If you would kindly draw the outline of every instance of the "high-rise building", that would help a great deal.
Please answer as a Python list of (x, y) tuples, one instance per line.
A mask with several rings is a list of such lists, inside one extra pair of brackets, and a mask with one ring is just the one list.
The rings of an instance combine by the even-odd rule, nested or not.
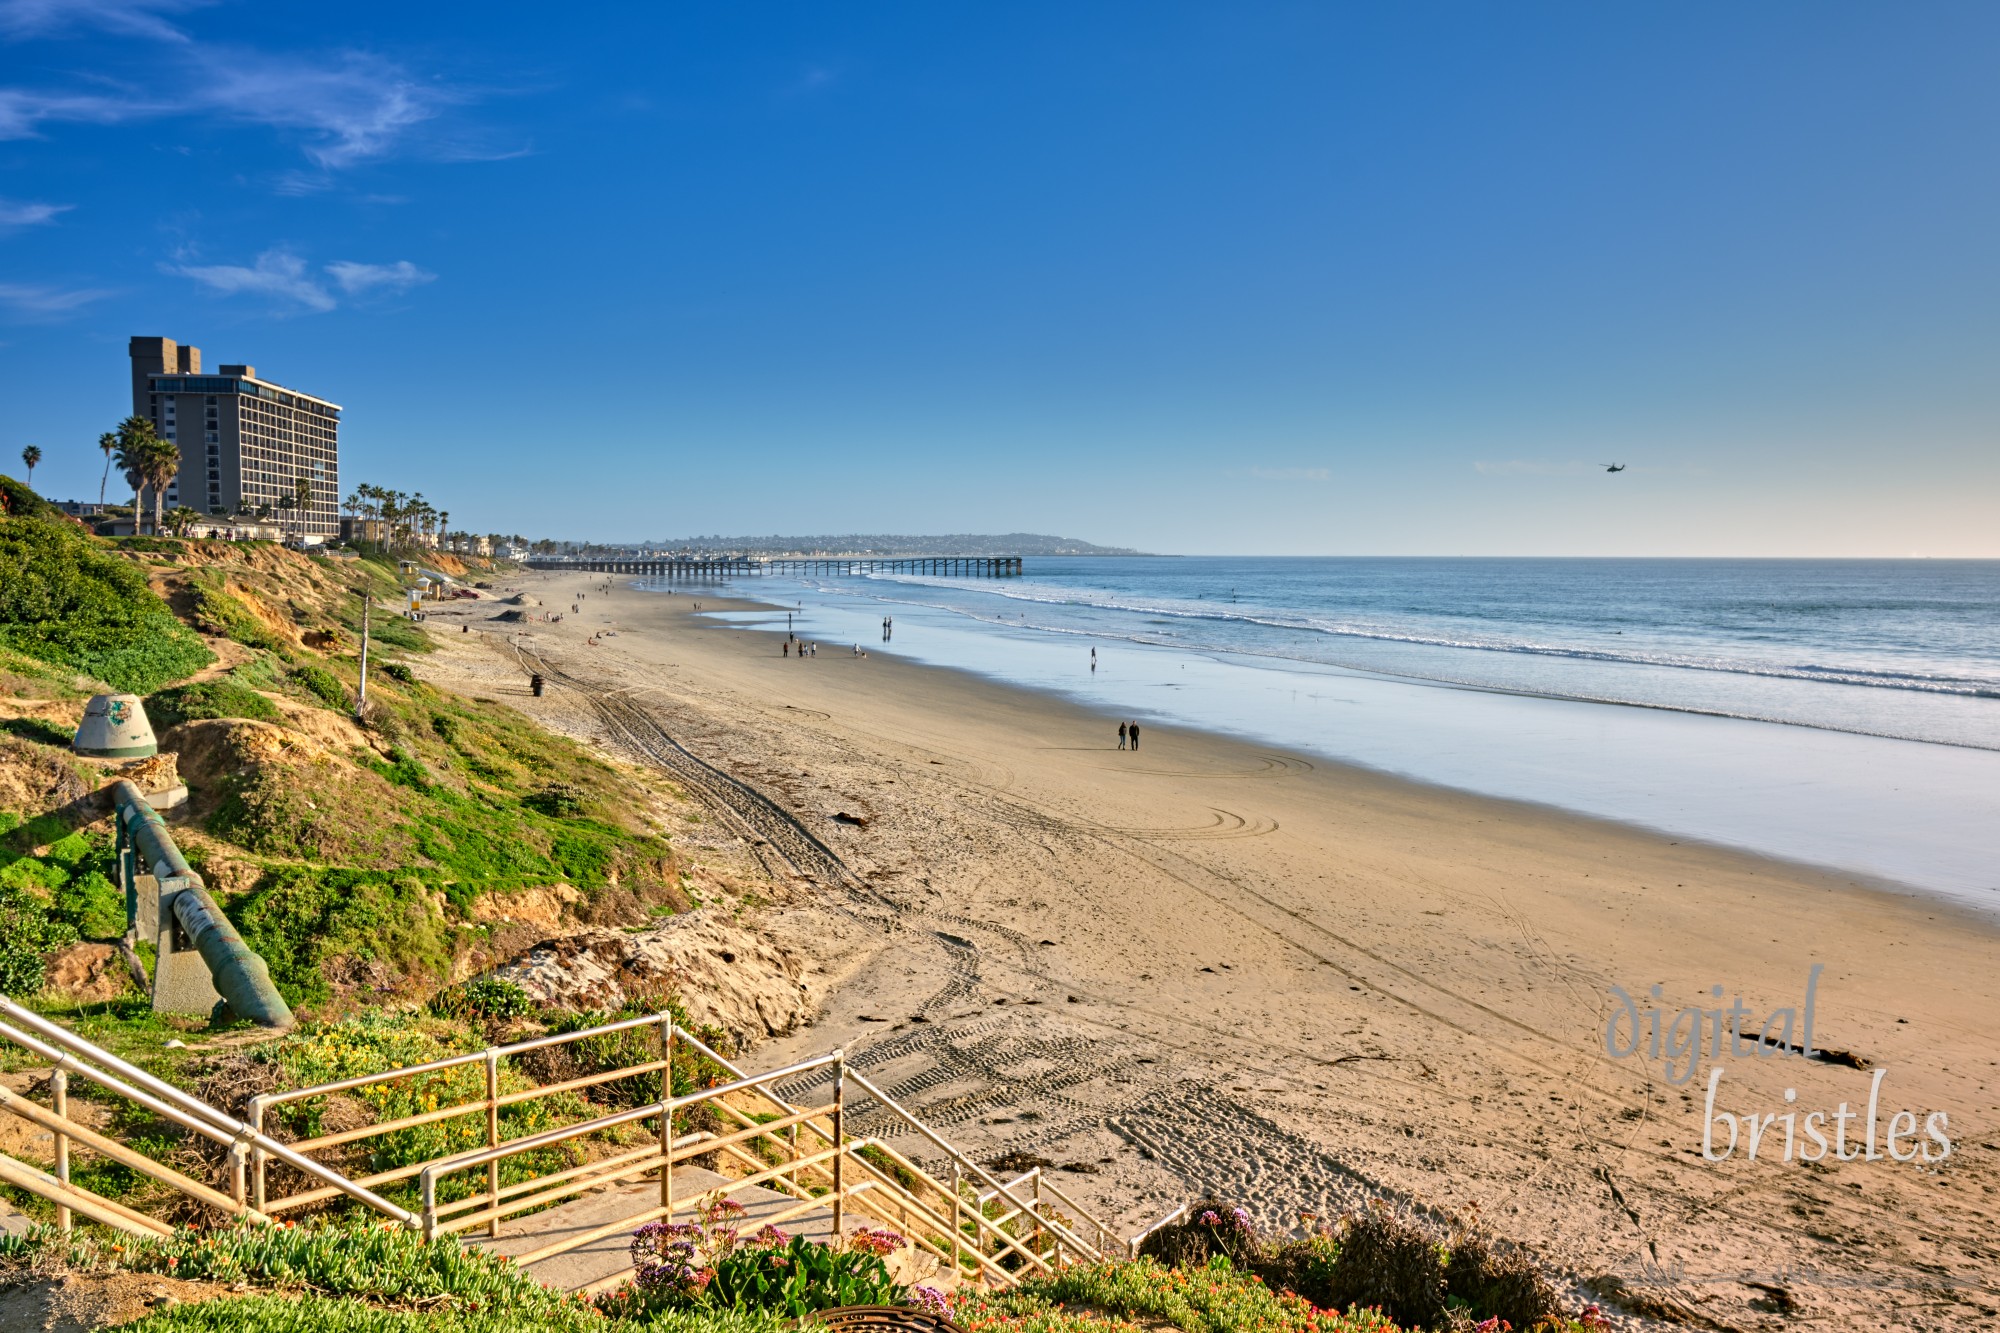
[[(159, 434), (180, 446), (180, 472), (166, 494), (167, 506), (184, 505), (207, 516), (268, 511), (284, 518), (287, 529), (315, 542), (339, 534), (338, 405), (261, 379), (251, 365), (225, 364), (203, 373), (200, 349), (160, 337), (133, 337), (130, 341), (134, 414), (152, 421)], [(280, 502), (297, 495), (300, 479), (310, 484), (310, 501), (304, 514), (282, 509)]]

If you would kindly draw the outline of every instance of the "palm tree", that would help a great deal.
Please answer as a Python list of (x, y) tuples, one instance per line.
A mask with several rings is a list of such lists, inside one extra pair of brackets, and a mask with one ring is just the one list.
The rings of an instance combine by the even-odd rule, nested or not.
[(166, 521), (169, 528), (176, 536), (185, 536), (195, 522), (201, 517), (196, 510), (185, 506), (177, 506), (166, 513)]
[(33, 471), (43, 457), (43, 451), (37, 446), (29, 445), (23, 449), (21, 456), (26, 467), (27, 473), (27, 484), (32, 490), (33, 480)]
[(141, 505), (144, 491), (151, 488), (153, 501), (153, 532), (158, 535), (161, 525), (164, 494), (166, 487), (178, 472), (180, 459), (178, 445), (159, 437), (148, 419), (132, 416), (121, 423), (117, 435), (116, 462), (134, 489), (134, 513), (135, 535), (139, 529)]
[(314, 492), (312, 481), (308, 477), (300, 476), (295, 481), (292, 498), (300, 516), (298, 536), (301, 546), (305, 544), (306, 526), (309, 521)]
[(117, 434), (107, 432), (100, 435), (98, 444), (105, 457), (105, 464), (100, 483), (100, 510), (103, 506), (105, 501), (105, 492), (113, 454), (119, 444)]

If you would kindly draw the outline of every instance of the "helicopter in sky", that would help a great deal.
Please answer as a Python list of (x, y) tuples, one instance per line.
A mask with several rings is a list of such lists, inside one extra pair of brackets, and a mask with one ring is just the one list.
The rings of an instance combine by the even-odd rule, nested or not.
[(1627, 465), (1621, 464), (1606, 464), (1602, 465), (1608, 473), (1616, 473), (1625, 470)]

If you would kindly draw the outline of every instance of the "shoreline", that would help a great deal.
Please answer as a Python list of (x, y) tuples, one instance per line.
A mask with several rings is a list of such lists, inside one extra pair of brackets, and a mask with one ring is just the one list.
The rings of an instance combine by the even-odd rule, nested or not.
[[(1297, 746), (1321, 762), (1381, 781), (1429, 790), (1654, 837), (1769, 864), (1774, 871), (1830, 876), (1867, 891), (1918, 901), (1931, 911), (1950, 911), (1979, 928), (2000, 931), (2000, 899), (1987, 906), (1951, 896), (1948, 892), (1850, 866), (1794, 858), (1633, 820), (1607, 816), (1545, 800), (1497, 794), (1425, 778), (1327, 752), (1308, 743)], [(1601, 699), (1378, 671), (1271, 656), (1285, 670), (1299, 667), (1337, 677), (1353, 677), (1565, 704), (1636, 709), (1673, 715), (1824, 731), (1907, 745), (1947, 744), (1861, 731), (1842, 731), (1810, 724), (1615, 699)], [(979, 687), (1025, 693), (1051, 705), (1077, 709), (1115, 727), (1117, 715), (1045, 687), (1012, 681), (972, 665), (940, 665), (888, 654), (880, 660), (897, 668), (958, 674)], [(696, 613), (711, 629), (742, 634), (775, 634), (767, 628), (712, 619), (717, 613), (785, 613), (784, 605), (751, 597), (718, 595), (701, 598), (703, 609)], [(1149, 721), (1147, 726), (1245, 745), (1263, 745), (1258, 737), (1197, 724)], [(1268, 655), (1210, 648), (1180, 649), (1135, 639), (1121, 641), (1131, 646), (1222, 659), (1241, 657), (1261, 659)], [(1038, 626), (1033, 632), (1090, 638), (1081, 631)], [(1008, 623), (976, 618), (981, 624), (1005, 629)], [(1951, 747), (1985, 752), (1987, 747), (1960, 744)], [(660, 596), (649, 589), (641, 595)]]
[[(871, 585), (807, 589), (801, 634), (869, 639), (884, 610), (897, 610), (901, 633), (883, 655), (970, 672), (982, 679), (1080, 704), (1282, 748), (1301, 748), (1330, 760), (1469, 793), (1530, 803), (1847, 874), (1997, 914), (2000, 900), (1990, 848), (1976, 830), (2000, 821), (2000, 752), (1802, 725), (1771, 726), (1722, 713), (1643, 705), (1621, 708), (1560, 693), (1454, 683), (1286, 658), (1095, 636), (1059, 626), (1019, 625), (962, 608), (904, 602)], [(1093, 638), (1110, 653), (1103, 676), (1082, 672), (1084, 643)], [(742, 625), (769, 627), (771, 611), (746, 610), (722, 617)]]
[[(781, 659), (782, 629), (735, 632), (691, 612), (757, 604), (689, 591), (670, 597), (583, 575), (529, 575), (520, 584), (561, 611), (574, 590), (594, 591), (562, 625), (489, 626), (490, 601), (438, 613), (495, 632), (518, 628), (576, 673), (628, 692), (682, 743), (780, 800), (848, 861), (860, 889), (793, 881), (764, 912), (765, 929), (815, 962), (824, 1009), (813, 1027), (760, 1051), (760, 1064), (846, 1044), (854, 1064), (981, 1155), (1017, 1149), (1076, 1169), (1062, 1184), (1127, 1226), (1213, 1187), (1279, 1224), (1375, 1196), (1484, 1218), (1570, 1272), (1666, 1289), (1630, 1271), (1651, 1261), (1694, 1273), (1791, 1265), (1853, 1282), (1904, 1282), (1919, 1261), (1996, 1274), (1986, 1199), (2000, 1181), (1990, 1060), (2000, 1044), (2000, 934), (1972, 909), (1835, 873), (1526, 803), (1479, 796), (1222, 735), (1148, 723), (1141, 752), (1120, 754), (1102, 716), (1079, 703), (885, 655)], [(1721, 985), (1760, 1012), (1796, 1005), (1814, 962), (1823, 963), (1816, 1041), (1888, 1068), (1884, 1107), (1947, 1110), (1958, 1150), (1945, 1168), (1699, 1160), (1702, 1081), (1668, 1084), (1657, 1062), (1611, 1059), (1601, 1039), (1614, 985), (1639, 996), (1656, 981), (1676, 1008)], [(1781, 1109), (1787, 1085), (1812, 1107), (1867, 1100), (1869, 1075), (1835, 1065), (1723, 1061), (1732, 1112)], [(1860, 1289), (1833, 1285), (1799, 1298), (1830, 1327), (1879, 1327)], [(1756, 1321), (1753, 1290), (1692, 1284), (1669, 1294), (1691, 1310)], [(618, 636), (583, 645), (611, 621)]]

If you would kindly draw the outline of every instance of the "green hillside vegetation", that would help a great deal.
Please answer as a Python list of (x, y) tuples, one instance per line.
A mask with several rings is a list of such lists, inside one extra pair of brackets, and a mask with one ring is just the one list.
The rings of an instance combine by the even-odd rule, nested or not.
[[(675, 854), (648, 814), (659, 798), (624, 771), (493, 701), (464, 698), (423, 683), (405, 662), (433, 648), (420, 626), (381, 606), (403, 587), (393, 558), (331, 559), (260, 543), (94, 538), (11, 482), (0, 524), (0, 747), (11, 776), (0, 787), (0, 915), (15, 925), (9, 993), (35, 990), (32, 961), (71, 939), (111, 939), (123, 931), (97, 900), (97, 866), (77, 870), (74, 837), (108, 848), (108, 824), (75, 800), (104, 777), (80, 771), (66, 749), (82, 697), (105, 686), (143, 694), (164, 751), (176, 753), (193, 798), (174, 818), (177, 837), (296, 1008), (340, 1002), (345, 977), (418, 1000), (449, 979), (457, 960), (492, 939), (478, 906), (483, 896), (557, 884), (576, 889), (579, 918), (636, 923), (684, 904)], [(361, 610), (374, 597), (368, 709), (356, 726)]]
[(0, 646), (53, 666), (69, 667), (124, 692), (145, 693), (191, 675), (215, 659), (198, 635), (180, 622), (150, 588), (144, 570), (118, 558), (67, 520), (39, 517), (0, 519)]
[[(0, 1279), (33, 1277), (82, 1285), (120, 1272), (233, 1285), (231, 1293), (154, 1312), (127, 1326), (134, 1333), (405, 1333), (439, 1329), (460, 1333), (767, 1333), (811, 1325), (792, 1322), (791, 1293), (742, 1290), (733, 1299), (720, 1299), (713, 1288), (691, 1298), (661, 1301), (628, 1287), (587, 1302), (541, 1286), (527, 1275), (450, 1237), (428, 1245), (404, 1229), (310, 1221), (288, 1229), (234, 1228), (157, 1240), (64, 1238), (43, 1227), (25, 1237), (0, 1239)], [(1612, 1326), (1592, 1308), (1578, 1319), (1554, 1313), (1522, 1324), (1462, 1303), (1422, 1323), (1403, 1323), (1368, 1304), (1325, 1307), (1220, 1255), (1175, 1266), (1148, 1259), (1074, 1266), (1003, 1292), (969, 1290), (937, 1299), (965, 1333), (1415, 1333), (1419, 1330), (1515, 1329), (1519, 1333), (1601, 1333)], [(1329, 1238), (1323, 1247), (1337, 1265), (1342, 1244)]]

